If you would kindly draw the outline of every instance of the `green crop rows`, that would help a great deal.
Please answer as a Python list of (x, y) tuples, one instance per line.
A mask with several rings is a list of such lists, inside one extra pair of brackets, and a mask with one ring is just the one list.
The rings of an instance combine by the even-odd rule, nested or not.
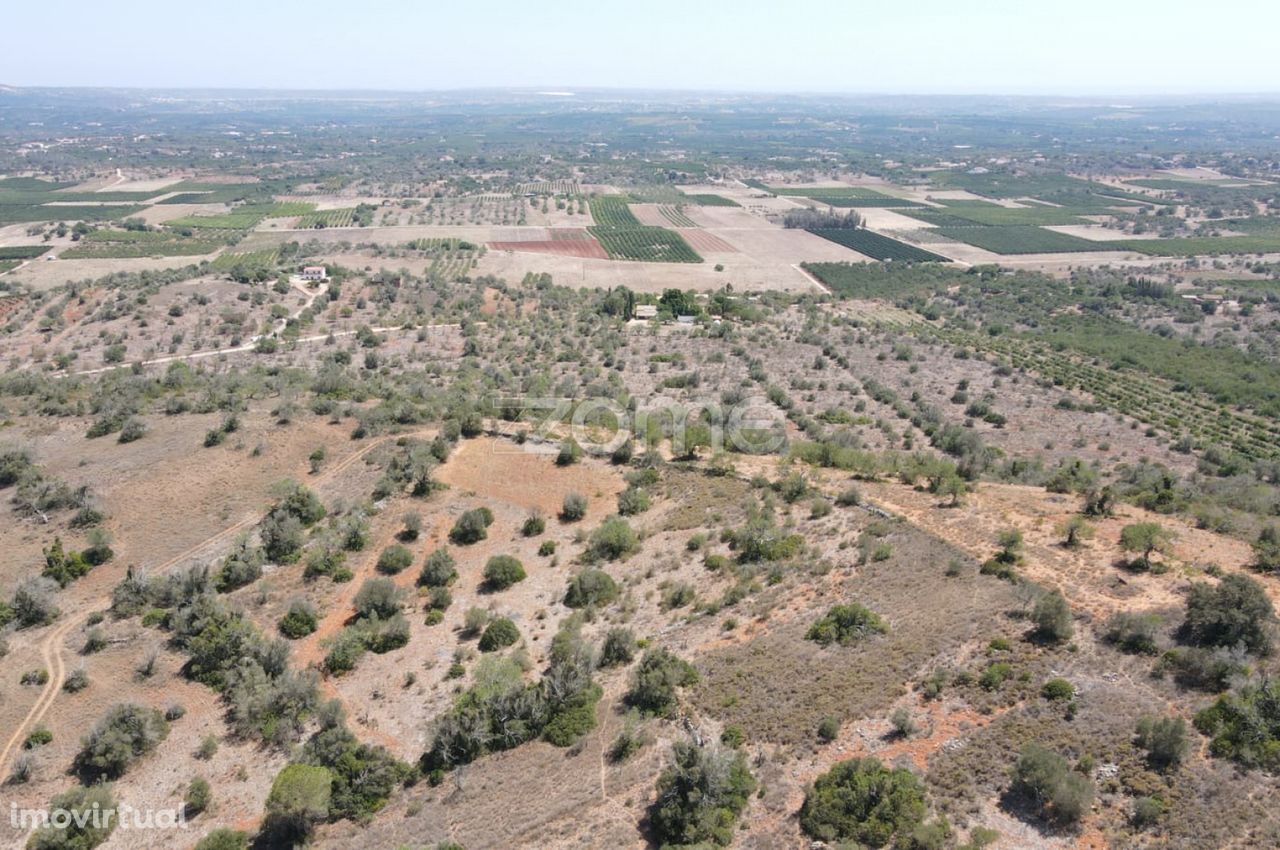
[(296, 227), (304, 229), (335, 227), (333, 228), (350, 227), (354, 221), (355, 208), (344, 208), (310, 213), (301, 216)]
[(591, 212), (596, 224), (589, 229), (612, 259), (658, 262), (703, 262), (701, 258), (679, 234), (661, 227), (643, 226), (630, 210), (626, 196), (606, 195), (592, 198), (590, 202)]
[(856, 229), (817, 229), (808, 232), (878, 260), (890, 260), (916, 262), (951, 262), (948, 258), (939, 255), (862, 228)]
[(1115, 243), (1123, 248), (1152, 256), (1179, 257), (1221, 254), (1270, 253), (1280, 252), (1280, 234), (1267, 236), (1263, 235), (1212, 237), (1193, 237), (1145, 240), (1141, 239), (1127, 240)]
[(617, 195), (594, 196), (590, 202), (590, 210), (596, 224), (605, 227), (637, 227), (642, 225), (629, 209), (628, 200), (625, 196)]
[(165, 241), (122, 242), (118, 243), (102, 242), (83, 243), (66, 251), (60, 256), (64, 259), (115, 259), (157, 257), (196, 256), (213, 253), (226, 245), (222, 240), (173, 239)]
[(999, 254), (1019, 254), (1126, 250), (1114, 242), (1094, 241), (1033, 226), (972, 226), (968, 227), (941, 227), (936, 229), (940, 235)]
[(715, 194), (691, 194), (684, 196), (690, 201), (700, 206), (709, 206), (740, 207), (740, 204), (729, 198)]
[(40, 256), (48, 251), (50, 246), (14, 246), (10, 247), (0, 247), (0, 260), (22, 260), (31, 259)]
[(0, 224), (38, 222), (108, 221), (122, 219), (141, 211), (146, 207), (138, 205), (81, 205), (55, 206), (35, 204), (0, 204)]
[(1096, 366), (1067, 351), (1056, 351), (1049, 345), (1013, 335), (994, 336), (941, 328), (923, 323), (911, 326), (911, 332), (922, 337), (933, 337), (954, 346), (998, 354), (1015, 367), (1038, 373), (1066, 391), (1085, 391), (1106, 407), (1177, 437), (1186, 434), (1202, 442), (1227, 446), (1250, 458), (1269, 459), (1280, 455), (1280, 423), (1217, 403), (1199, 393), (1174, 391), (1172, 385), (1145, 374)]
[(211, 268), (222, 270), (230, 269), (239, 266), (245, 266), (271, 268), (277, 264), (279, 257), (279, 249), (273, 249), (250, 252), (230, 252), (222, 254), (210, 263)]
[(636, 226), (632, 227), (608, 227), (595, 226), (588, 228), (613, 259), (659, 262), (697, 263), (703, 260), (679, 234), (661, 227)]

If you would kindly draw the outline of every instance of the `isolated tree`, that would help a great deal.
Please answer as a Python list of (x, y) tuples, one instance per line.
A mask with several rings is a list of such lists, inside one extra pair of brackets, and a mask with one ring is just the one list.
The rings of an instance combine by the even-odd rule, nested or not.
[(1079, 548), (1083, 542), (1093, 538), (1095, 532), (1094, 528), (1082, 515), (1073, 515), (1057, 527), (1057, 533), (1063, 537), (1062, 545), (1066, 548), (1072, 549)]
[(1073, 635), (1074, 629), (1070, 607), (1061, 593), (1056, 590), (1042, 595), (1037, 601), (1032, 612), (1032, 621), (1036, 627), (1036, 634), (1042, 639), (1057, 643), (1068, 639)]
[(1014, 790), (1039, 805), (1042, 815), (1064, 825), (1073, 825), (1081, 819), (1091, 806), (1094, 794), (1093, 783), (1085, 776), (1071, 770), (1066, 760), (1058, 754), (1032, 742), (1024, 747), (1013, 771)]
[(949, 506), (958, 507), (969, 491), (968, 483), (957, 473), (946, 474), (937, 484), (935, 490), (938, 495), (950, 498)]
[(1165, 769), (1176, 767), (1184, 759), (1191, 745), (1187, 739), (1186, 722), (1180, 717), (1165, 717), (1159, 718), (1144, 716), (1137, 722), (1135, 744), (1147, 752), (1148, 759), (1156, 768)]
[(1120, 543), (1123, 551), (1140, 553), (1134, 563), (1145, 571), (1151, 568), (1151, 555), (1156, 552), (1164, 552), (1172, 539), (1172, 535), (1156, 523), (1145, 522), (1126, 525), (1121, 532)]
[(330, 810), (332, 775), (326, 767), (294, 763), (283, 768), (274, 780), (265, 806), (270, 826), (287, 837), (301, 839), (309, 834), (314, 825), (327, 819)]

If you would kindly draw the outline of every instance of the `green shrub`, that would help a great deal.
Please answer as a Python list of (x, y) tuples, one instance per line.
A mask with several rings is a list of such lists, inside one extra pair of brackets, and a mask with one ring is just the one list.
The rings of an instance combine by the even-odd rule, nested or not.
[(618, 584), (607, 573), (600, 569), (586, 568), (571, 580), (563, 602), (570, 608), (582, 608), (590, 606), (602, 606), (613, 602), (619, 594)]
[(294, 763), (285, 766), (275, 778), (265, 804), (269, 827), (281, 835), (285, 840), (305, 838), (316, 824), (329, 818), (333, 775), (326, 767)]
[(618, 514), (622, 516), (632, 516), (648, 510), (650, 506), (650, 497), (644, 489), (637, 487), (630, 487), (618, 495)]
[(493, 523), (493, 513), (487, 508), (482, 507), (463, 512), (449, 532), (449, 540), (457, 545), (466, 545), (473, 544), (487, 537), (487, 528)]
[(403, 606), (403, 591), (387, 578), (372, 578), (365, 581), (361, 586), (354, 599), (354, 605), (357, 618), (365, 618), (376, 616), (382, 619), (388, 619), (399, 613)]
[(488, 589), (492, 591), (498, 591), (506, 589), (526, 578), (526, 573), (520, 561), (513, 556), (504, 554), (490, 557), (485, 565), (483, 574)]
[(1178, 766), (1188, 753), (1190, 746), (1187, 736), (1186, 723), (1182, 718), (1177, 716), (1159, 718), (1145, 716), (1139, 719), (1136, 727), (1135, 744), (1146, 752), (1148, 760), (1154, 767), (1162, 770)]
[(600, 651), (599, 666), (604, 667), (622, 666), (628, 664), (633, 660), (636, 648), (636, 640), (631, 630), (624, 627), (613, 627), (606, 634)]
[(514, 622), (507, 618), (496, 618), (489, 623), (480, 638), (478, 648), (483, 652), (492, 652), (515, 644), (520, 638), (519, 631)]
[(456, 580), (457, 576), (456, 563), (450, 552), (445, 547), (434, 551), (426, 558), (417, 580), (417, 585), (435, 588), (446, 587)]
[(564, 496), (560, 513), (560, 519), (564, 522), (573, 522), (581, 520), (586, 514), (588, 505), (587, 497), (572, 491)]
[(836, 643), (842, 646), (848, 646), (872, 634), (881, 634), (888, 631), (888, 627), (878, 615), (858, 603), (833, 606), (825, 616), (813, 624), (806, 634), (806, 639), (814, 641), (824, 646)]
[(1272, 643), (1271, 633), (1276, 621), (1275, 611), (1269, 598), (1260, 584), (1249, 577), (1234, 573), (1226, 576), (1215, 586), (1204, 582), (1194, 583), (1188, 593), (1185, 619), (1182, 629), (1182, 636), (1191, 643), (1201, 646), (1231, 647), (1241, 643), (1252, 652), (1264, 655), (1271, 651)]
[[(104, 842), (109, 838), (117, 824), (116, 803), (108, 785), (95, 785), (91, 787), (79, 787), (53, 797), (49, 805), (50, 810), (64, 810), (71, 814), (67, 827), (50, 824), (41, 827), (31, 835), (26, 844), (27, 850), (91, 850)], [(95, 811), (100, 813), (97, 818), (89, 816)]]
[(534, 510), (526, 519), (522, 526), (521, 532), (524, 537), (534, 537), (544, 533), (546, 524), (545, 519), (540, 512)]
[(83, 740), (81, 749), (74, 759), (74, 767), (86, 780), (115, 779), (122, 775), (133, 762), (155, 749), (168, 734), (168, 724), (159, 711), (134, 704), (119, 704), (109, 709)]
[(385, 548), (380, 555), (376, 564), (377, 571), (386, 575), (394, 575), (400, 573), (412, 563), (412, 554), (405, 546), (394, 544)]
[(195, 846), (194, 850), (248, 850), (250, 837), (248, 833), (225, 828), (218, 828), (204, 836)]
[(872, 847), (881, 847), (908, 836), (923, 819), (926, 810), (923, 787), (915, 775), (905, 769), (889, 769), (873, 758), (858, 758), (838, 763), (816, 779), (807, 792), (799, 815), (801, 828), (809, 836), (826, 842), (847, 841), (860, 843)]
[(206, 810), (212, 799), (211, 787), (207, 780), (201, 777), (196, 777), (190, 783), (184, 798), (184, 807), (185, 813), (188, 817), (196, 815)]
[(645, 714), (655, 716), (672, 716), (677, 702), (677, 689), (697, 683), (698, 674), (692, 666), (664, 648), (647, 650), (632, 676), (630, 688), (625, 701)]
[(1061, 678), (1054, 678), (1049, 680), (1042, 686), (1041, 695), (1046, 699), (1053, 701), (1069, 700), (1075, 696), (1075, 688), (1068, 680)]
[(315, 632), (318, 626), (318, 618), (315, 606), (304, 600), (292, 600), (286, 613), (279, 622), (278, 627), (281, 634), (290, 639), (299, 639)]
[(1036, 627), (1036, 637), (1049, 642), (1059, 643), (1070, 638), (1074, 632), (1071, 610), (1064, 597), (1057, 590), (1043, 595), (1035, 603), (1031, 618)]
[(639, 549), (639, 537), (624, 519), (614, 516), (608, 518), (591, 534), (587, 549), (587, 556), (592, 559), (615, 560), (631, 554)]
[(1066, 759), (1034, 742), (1023, 747), (1013, 772), (1014, 785), (1013, 790), (1036, 804), (1043, 816), (1063, 825), (1074, 825), (1087, 813), (1092, 803), (1094, 793), (1093, 782), (1079, 773), (1071, 771)]
[(1210, 737), (1210, 752), (1216, 756), (1233, 760), (1247, 767), (1260, 768), (1273, 773), (1280, 773), (1280, 679), (1271, 678), (1246, 684), (1233, 693), (1222, 696), (1211, 706), (1197, 713), (1194, 718), (1195, 726), (1200, 732)]
[(715, 845), (728, 846), (733, 840), (737, 820), (757, 786), (741, 753), (710, 748), (701, 748), (687, 742), (677, 742), (673, 747), (673, 764), (662, 772), (657, 783), (657, 799), (650, 809), (649, 819), (655, 836), (663, 847), (678, 847)]

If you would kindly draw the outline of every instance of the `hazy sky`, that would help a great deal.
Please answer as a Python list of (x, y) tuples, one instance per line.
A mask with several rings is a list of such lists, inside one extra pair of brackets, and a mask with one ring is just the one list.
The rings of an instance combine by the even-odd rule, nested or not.
[(783, 91), (1027, 93), (1280, 92), (1280, 3), (1275, 0), (1075, 0), (1071, 2), (984, 0), (843, 0), (590, 0), (464, 0), (446, 3), (384, 0), (226, 0), (186, 3), (169, 0), (65, 0), (54, 6), (11, 0), (0, 14), (6, 35), (0, 57), (0, 83), (11, 85), (439, 89), (495, 86), (672, 88)]

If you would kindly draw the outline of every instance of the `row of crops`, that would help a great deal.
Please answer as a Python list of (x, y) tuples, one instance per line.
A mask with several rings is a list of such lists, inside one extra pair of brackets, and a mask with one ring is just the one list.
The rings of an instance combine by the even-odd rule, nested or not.
[(729, 198), (716, 194), (695, 193), (683, 196), (689, 201), (699, 206), (740, 207), (740, 204)]
[(210, 267), (217, 270), (227, 270), (239, 267), (262, 268), (274, 269), (278, 262), (280, 253), (278, 249), (271, 249), (248, 252), (228, 252), (220, 255), (210, 263)]
[(1087, 211), (1068, 208), (1040, 205), (1017, 207), (1008, 207), (980, 202), (963, 203), (959, 202), (943, 202), (946, 209), (924, 208), (907, 211), (903, 214), (934, 224), (944, 226), (1031, 226), (1089, 224), (1079, 215)]
[(48, 251), (50, 246), (38, 245), (36, 246), (22, 246), (0, 247), (0, 260), (26, 260), (35, 258), (42, 255)]
[(1271, 253), (1280, 252), (1280, 234), (1213, 237), (1192, 237), (1161, 239), (1133, 239), (1115, 243), (1129, 250), (1152, 256), (1173, 257), (1183, 257), (1222, 254)]
[(808, 232), (877, 260), (886, 261), (929, 262), (951, 262), (948, 258), (862, 228), (850, 229), (815, 229)]
[(578, 181), (568, 180), (555, 180), (524, 183), (518, 185), (518, 193), (554, 196), (555, 195), (577, 195), (582, 193)]
[(119, 259), (197, 256), (214, 253), (226, 245), (226, 240), (210, 239), (172, 239), (167, 241), (114, 243), (108, 242), (84, 242), (60, 254), (63, 259)]
[(484, 252), (484, 248), (459, 240), (443, 240), (453, 244), (443, 245), (433, 250), (434, 258), (431, 264), (425, 271), (425, 277), (431, 282), (453, 282), (467, 275)]
[(661, 227), (643, 226), (629, 209), (627, 196), (607, 195), (592, 198), (590, 203), (592, 215), (596, 223), (588, 230), (601, 244), (611, 259), (656, 262), (697, 263), (703, 260), (678, 233)]
[(590, 210), (596, 225), (604, 227), (635, 227), (642, 226), (640, 222), (630, 210), (628, 197), (620, 195), (601, 195), (591, 198), (590, 203)]
[(1068, 351), (1055, 350), (1052, 346), (1022, 337), (1008, 335), (990, 336), (921, 323), (910, 327), (912, 333), (923, 338), (932, 338), (953, 346), (999, 355), (1014, 367), (1034, 372), (1048, 379), (1065, 391), (1085, 392), (1108, 408), (1176, 437), (1189, 436), (1200, 443), (1225, 446), (1251, 459), (1273, 459), (1280, 455), (1280, 423), (1217, 403), (1198, 393), (1174, 391), (1170, 385), (1143, 373), (1098, 366)]
[(663, 205), (658, 208), (660, 213), (668, 222), (677, 227), (686, 227), (693, 228), (699, 226), (695, 222), (678, 207)]
[(8, 178), (0, 181), (0, 224), (66, 221), (105, 221), (121, 219), (142, 210), (147, 200), (160, 194), (156, 191), (140, 192), (108, 192), (74, 191), (75, 183), (60, 183), (32, 178)]
[(1095, 241), (1034, 226), (970, 226), (966, 227), (936, 227), (937, 234), (998, 254), (1068, 253), (1125, 250), (1116, 243)]
[(248, 230), (258, 225), (263, 219), (270, 218), (300, 216), (314, 211), (314, 205), (303, 202), (261, 202), (242, 204), (225, 213), (208, 215), (195, 215), (183, 217), (165, 223), (172, 227), (186, 227), (222, 230)]
[(678, 233), (661, 227), (641, 226), (619, 228), (594, 226), (589, 229), (612, 259), (654, 262), (698, 263), (703, 260)]

